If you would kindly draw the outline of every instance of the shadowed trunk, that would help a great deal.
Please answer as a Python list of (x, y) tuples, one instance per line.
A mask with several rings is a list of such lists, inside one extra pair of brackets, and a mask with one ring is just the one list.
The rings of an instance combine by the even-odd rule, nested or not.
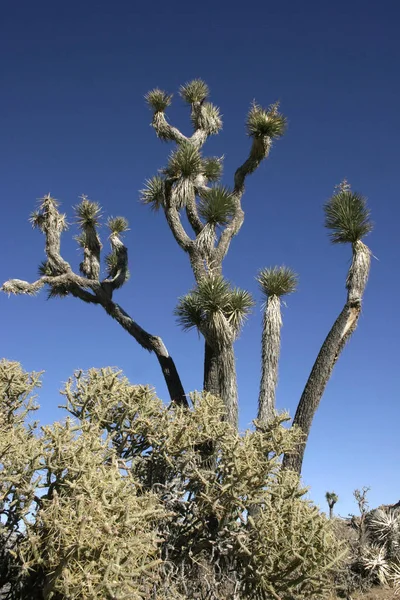
[(227, 421), (236, 428), (238, 427), (238, 396), (235, 360), (233, 344), (227, 345), (221, 348), (217, 348), (205, 342), (204, 377), (204, 390), (218, 396), (223, 400), (227, 415)]
[(370, 265), (370, 249), (360, 241), (353, 243), (353, 258), (348, 274), (346, 285), (348, 292), (346, 304), (323, 343), (300, 400), (293, 421), (293, 425), (297, 425), (304, 432), (304, 439), (294, 453), (285, 455), (283, 461), (283, 466), (300, 474), (302, 467), (305, 449), (314, 416), (334, 367), (346, 343), (355, 329), (360, 315), (362, 298), (368, 278)]
[(278, 376), (278, 366), (280, 350), (281, 330), (282, 324), (280, 306), (280, 298), (275, 295), (268, 298), (263, 317), (262, 348), (262, 369), (258, 407), (258, 420), (266, 425), (274, 416), (275, 412), (275, 399)]

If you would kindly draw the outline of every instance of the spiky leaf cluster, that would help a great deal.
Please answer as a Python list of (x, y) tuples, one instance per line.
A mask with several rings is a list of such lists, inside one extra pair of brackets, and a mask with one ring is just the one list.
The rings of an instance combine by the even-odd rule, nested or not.
[(107, 225), (111, 233), (111, 234), (115, 234), (119, 236), (128, 231), (129, 231), (129, 224), (126, 218), (121, 216), (111, 217), (107, 220)]
[(96, 202), (91, 201), (85, 196), (81, 196), (82, 199), (80, 204), (75, 207), (75, 211), (77, 219), (77, 224), (81, 229), (85, 229), (88, 227), (97, 227), (100, 223), (101, 213), (101, 209), (100, 205)]
[(174, 179), (184, 178), (189, 179), (193, 179), (202, 172), (202, 159), (199, 151), (192, 143), (184, 143), (179, 146), (177, 150), (172, 153), (169, 158), (168, 164), (164, 172), (169, 178)]
[(203, 174), (206, 179), (210, 182), (217, 182), (221, 178), (223, 167), (223, 157), (208, 157), (203, 159), (202, 168)]
[(198, 207), (199, 215), (208, 223), (214, 226), (223, 226), (228, 224), (234, 215), (236, 210), (236, 202), (235, 198), (230, 190), (224, 186), (219, 185), (202, 192)]
[(147, 93), (145, 96), (146, 101), (152, 109), (156, 112), (163, 112), (171, 103), (172, 99), (172, 95), (167, 94), (165, 91), (155, 88)]
[(257, 139), (267, 137), (273, 139), (281, 137), (284, 133), (287, 125), (287, 119), (278, 110), (279, 104), (277, 103), (272, 105), (267, 109), (262, 108), (261, 106), (254, 102), (252, 105), (248, 114), (246, 123), (248, 135)]
[(209, 95), (209, 89), (207, 85), (203, 80), (199, 79), (195, 79), (181, 86), (179, 92), (181, 97), (189, 104), (193, 104), (199, 102), (203, 102)]
[(360, 240), (373, 230), (373, 225), (370, 219), (370, 212), (367, 206), (365, 198), (361, 195), (348, 189), (344, 189), (335, 194), (326, 202), (324, 207), (325, 213), (325, 227), (331, 231), (330, 238), (333, 243), (349, 243), (353, 244)]
[(220, 275), (215, 275), (203, 279), (192, 292), (181, 298), (175, 310), (175, 314), (179, 323), (185, 331), (196, 328), (202, 331), (203, 327), (209, 323), (212, 318), (217, 315), (223, 316), (230, 325), (235, 334), (239, 331), (241, 326), (255, 304), (251, 296), (247, 291), (236, 288), (232, 288), (229, 283)]
[(261, 291), (266, 298), (274, 296), (282, 297), (283, 296), (295, 292), (298, 282), (298, 277), (296, 273), (289, 268), (283, 266), (281, 267), (265, 268), (260, 271), (257, 277), (257, 279)]
[(159, 176), (155, 176), (150, 179), (146, 180), (146, 187), (140, 191), (140, 198), (142, 203), (145, 204), (150, 205), (151, 209), (157, 212), (158, 210), (164, 206), (165, 200), (165, 186), (163, 178)]

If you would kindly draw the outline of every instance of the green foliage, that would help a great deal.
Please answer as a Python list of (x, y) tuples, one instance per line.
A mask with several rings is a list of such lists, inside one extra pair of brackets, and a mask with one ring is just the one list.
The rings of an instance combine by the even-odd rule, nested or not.
[(119, 236), (124, 233), (129, 231), (129, 224), (126, 218), (121, 216), (111, 217), (107, 219), (107, 225), (110, 230), (111, 234), (115, 234)]
[(208, 97), (209, 93), (209, 89), (206, 83), (200, 79), (196, 79), (181, 86), (179, 92), (181, 96), (188, 104), (192, 104), (198, 102), (202, 102)]
[(101, 216), (101, 209), (100, 205), (96, 202), (90, 201), (84, 194), (81, 198), (81, 203), (75, 207), (75, 211), (77, 219), (77, 224), (81, 229), (85, 229), (88, 227), (96, 227), (99, 225)]
[(249, 314), (254, 304), (252, 297), (247, 291), (231, 287), (228, 281), (218, 274), (201, 280), (194, 290), (185, 296), (180, 298), (175, 312), (178, 322), (185, 331), (194, 328), (204, 332), (206, 327), (209, 335), (216, 328), (223, 338), (224, 331), (233, 338), (237, 336), (244, 321)]
[(222, 174), (223, 164), (223, 157), (208, 157), (203, 159), (203, 167), (202, 165), (203, 174), (209, 182), (218, 182)]
[(293, 293), (296, 290), (298, 282), (298, 277), (296, 273), (289, 268), (284, 266), (280, 267), (267, 268), (260, 270), (257, 279), (260, 289), (265, 297), (277, 296), (279, 297)]
[(236, 210), (236, 201), (230, 190), (227, 187), (219, 185), (202, 192), (198, 207), (199, 215), (208, 223), (215, 226), (223, 226), (228, 224), (234, 215)]
[(168, 164), (165, 170), (165, 173), (169, 178), (174, 179), (184, 178), (193, 179), (202, 172), (202, 159), (199, 151), (192, 143), (182, 143), (170, 156)]
[[(0, 388), (4, 401), (0, 412), (2, 464), (0, 486), (6, 501), (2, 509), (3, 520), (11, 506), (17, 517), (11, 525), (18, 534), (13, 550), (12, 598), (31, 598), (41, 590), (43, 598), (66, 599), (177, 599), (227, 600), (232, 597), (265, 600), (279, 597), (283, 600), (320, 598), (331, 589), (333, 573), (343, 560), (344, 545), (338, 542), (328, 520), (305, 498), (296, 474), (280, 470), (281, 454), (294, 448), (303, 434), (296, 428), (289, 430), (282, 426), (288, 415), (278, 415), (267, 430), (258, 429), (240, 434), (223, 419), (223, 402), (209, 394), (193, 394), (191, 410), (174, 405), (166, 408), (150, 388), (132, 385), (120, 372), (110, 368), (77, 373), (67, 382), (64, 392), (69, 419), (44, 427), (39, 437), (23, 422), (32, 405), (27, 400), (38, 381), (38, 374), (25, 374), (17, 363), (0, 362)], [(249, 517), (249, 508), (258, 507), (257, 517)]]
[(273, 139), (281, 137), (284, 133), (287, 125), (287, 119), (281, 114), (278, 111), (279, 104), (277, 103), (272, 105), (267, 109), (262, 108), (261, 106), (254, 102), (253, 103), (247, 116), (246, 126), (247, 126), (248, 135), (255, 138), (262, 138), (267, 137)]
[(156, 112), (163, 112), (171, 103), (172, 99), (172, 95), (167, 94), (166, 92), (156, 88), (149, 92), (145, 95), (145, 99), (151, 108)]
[(140, 193), (140, 198), (142, 203), (150, 205), (152, 210), (157, 211), (164, 206), (165, 200), (164, 186), (164, 182), (163, 178), (159, 176), (155, 176), (148, 180), (146, 180), (146, 186)]
[(326, 203), (324, 208), (325, 212), (325, 227), (331, 230), (330, 238), (333, 243), (355, 243), (360, 240), (373, 230), (373, 225), (370, 219), (370, 212), (367, 206), (365, 198), (359, 194), (352, 191), (346, 186), (333, 195)]

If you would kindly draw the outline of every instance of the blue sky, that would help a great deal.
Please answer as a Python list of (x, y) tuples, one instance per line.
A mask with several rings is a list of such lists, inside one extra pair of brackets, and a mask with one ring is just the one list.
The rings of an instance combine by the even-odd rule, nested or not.
[[(235, 169), (247, 155), (249, 144), (243, 125), (252, 98), (265, 106), (278, 99), (290, 123), (286, 136), (277, 142), (268, 161), (249, 179), (244, 201), (245, 223), (225, 262), (225, 276), (259, 297), (254, 277), (260, 267), (287, 264), (300, 274), (299, 292), (288, 298), (284, 312), (278, 406), (293, 413), (323, 338), (343, 305), (351, 249), (331, 246), (323, 226), (323, 203), (343, 177), (368, 198), (376, 228), (367, 241), (375, 255), (359, 328), (338, 362), (315, 419), (304, 460), (303, 479), (311, 487), (310, 496), (325, 509), (324, 491), (335, 490), (341, 498), (336, 508), (341, 516), (356, 510), (351, 491), (364, 485), (371, 486), (370, 505), (395, 502), (400, 498), (398, 426), (400, 415), (397, 373), (399, 359), (398, 276), (399, 249), (396, 243), (400, 216), (398, 171), (400, 118), (400, 96), (398, 27), (400, 8), (397, 2), (326, 1), (257, 1), (245, 6), (224, 2), (185, 3), (181, 1), (138, 3), (125, 1), (3, 2), (0, 21), (1, 81), (0, 196), (3, 209), (0, 225), (0, 281), (13, 277), (33, 280), (43, 256), (43, 237), (27, 223), (38, 198), (51, 191), (73, 222), (72, 207), (83, 193), (102, 204), (105, 215), (126, 215), (132, 228), (125, 239), (130, 251), (131, 281), (114, 297), (145, 329), (162, 336), (181, 373), (186, 391), (202, 388), (202, 344), (194, 333), (184, 334), (177, 327), (172, 313), (178, 297), (191, 288), (193, 281), (187, 258), (176, 245), (162, 215), (155, 215), (138, 203), (138, 189), (164, 164), (171, 148), (156, 139), (143, 95), (155, 86), (177, 93), (179, 85), (198, 76), (206, 80), (223, 115), (224, 131), (205, 146), (205, 154), (225, 156), (224, 184), (230, 184)], [(42, 422), (60, 418), (58, 390), (75, 369), (118, 365), (133, 382), (153, 384), (162, 399), (168, 396), (155, 357), (146, 353), (99, 308), (72, 299), (47, 301), (45, 292), (34, 298), (0, 296), (0, 355), (21, 362), (27, 370), (46, 370), (40, 397)], [(240, 422), (243, 429), (255, 418), (260, 368), (261, 309), (258, 305), (236, 345), (240, 401)], [(168, 116), (187, 133), (190, 129), (187, 110), (177, 95)], [(64, 235), (62, 253), (76, 268), (79, 262), (72, 229)]]

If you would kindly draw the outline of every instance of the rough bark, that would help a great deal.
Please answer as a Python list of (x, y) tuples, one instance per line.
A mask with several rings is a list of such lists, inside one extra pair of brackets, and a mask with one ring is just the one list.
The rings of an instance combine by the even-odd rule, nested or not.
[(266, 425), (274, 416), (275, 412), (276, 389), (278, 378), (278, 367), (280, 351), (281, 329), (282, 323), (280, 305), (280, 298), (274, 295), (268, 298), (264, 312), (263, 319), (262, 346), (262, 369), (258, 407), (258, 420)]
[(367, 246), (360, 241), (353, 243), (353, 257), (346, 281), (347, 292), (347, 301), (323, 343), (313, 367), (298, 405), (292, 424), (300, 427), (304, 435), (303, 441), (293, 453), (285, 455), (283, 461), (283, 466), (300, 474), (302, 466), (306, 444), (310, 432), (313, 419), (335, 365), (346, 343), (356, 328), (361, 311), (362, 299), (368, 278), (370, 266), (370, 251)]
[(204, 390), (218, 396), (223, 400), (226, 411), (226, 419), (233, 427), (238, 428), (238, 396), (235, 360), (233, 344), (222, 347), (213, 346), (205, 341), (204, 380)]

